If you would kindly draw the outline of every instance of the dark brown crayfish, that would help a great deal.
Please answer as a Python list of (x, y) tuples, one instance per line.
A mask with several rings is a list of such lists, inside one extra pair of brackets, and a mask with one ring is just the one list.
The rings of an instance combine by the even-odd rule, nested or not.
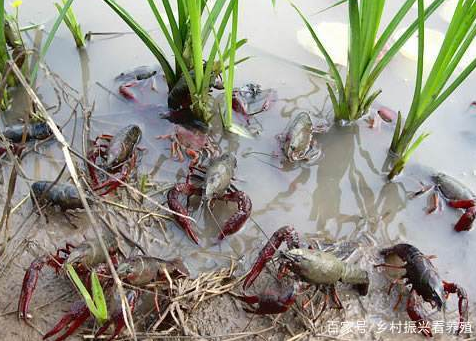
[(459, 322), (458, 335), (461, 331), (463, 322), (468, 321), (468, 298), (465, 289), (454, 283), (447, 282), (442, 280), (435, 267), (430, 260), (431, 257), (425, 255), (418, 249), (414, 246), (407, 244), (397, 244), (395, 246), (381, 250), (379, 253), (385, 257), (390, 255), (395, 254), (403, 260), (405, 264), (400, 266), (386, 263), (375, 265), (375, 267), (382, 267), (404, 269), (405, 273), (402, 278), (394, 281), (388, 290), (389, 294), (393, 286), (399, 281), (403, 281), (404, 284), (411, 285), (410, 295), (407, 301), (406, 309), (410, 318), (417, 323), (417, 328), (426, 336), (432, 336), (431, 329), (426, 321), (421, 308), (418, 302), (418, 296), (439, 310), (444, 307), (449, 294), (454, 293), (458, 294), (459, 302), (458, 304), (460, 317)]

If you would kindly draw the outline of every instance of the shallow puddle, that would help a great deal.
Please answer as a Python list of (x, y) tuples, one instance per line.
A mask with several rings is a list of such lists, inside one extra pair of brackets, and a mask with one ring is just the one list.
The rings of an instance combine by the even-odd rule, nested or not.
[[(253, 203), (252, 218), (243, 229), (217, 245), (218, 228), (208, 213), (201, 211), (191, 213), (198, 221), (199, 248), (173, 223), (167, 222), (164, 231), (155, 222), (145, 223), (145, 231), (135, 231), (133, 218), (122, 220), (124, 227), (152, 255), (168, 258), (178, 256), (183, 258), (194, 274), (228, 265), (230, 257), (239, 258), (244, 255), (241, 271), (248, 269), (259, 250), (276, 229), (284, 225), (294, 225), (303, 238), (319, 237), (333, 241), (359, 241), (363, 246), (362, 257), (353, 260), (373, 273), (373, 264), (382, 260), (377, 257), (377, 249), (401, 242), (412, 243), (426, 254), (438, 256), (433, 261), (444, 279), (461, 284), (468, 291), (472, 323), (476, 304), (476, 258), (472, 256), (476, 246), (474, 231), (457, 234), (452, 227), (462, 213), (448, 207), (432, 215), (425, 214), (430, 195), (412, 198), (411, 194), (421, 188), (420, 182), (428, 183), (432, 169), (446, 172), (458, 178), (472, 188), (476, 188), (476, 109), (470, 105), (476, 95), (471, 86), (476, 80), (474, 75), (440, 108), (422, 129), (433, 133), (415, 153), (404, 173), (393, 182), (387, 182), (387, 153), (394, 126), (385, 122), (378, 128), (370, 128), (366, 121), (344, 127), (334, 126), (326, 133), (317, 135), (317, 145), (323, 152), (318, 160), (291, 165), (284, 162), (276, 136), (283, 131), (289, 120), (301, 111), (309, 111), (315, 124), (332, 119), (324, 81), (311, 76), (292, 65), (292, 61), (324, 68), (323, 61), (305, 50), (296, 39), (296, 32), (302, 28), (301, 20), (286, 3), (280, 3), (275, 11), (266, 1), (245, 1), (240, 19), (240, 35), (250, 40), (239, 54), (254, 56), (239, 67), (235, 83), (238, 87), (252, 81), (277, 92), (277, 99), (269, 109), (251, 119), (251, 128), (260, 132), (252, 140), (217, 131), (213, 135), (223, 152), (232, 151), (238, 159), (235, 185), (249, 195)], [(78, 53), (68, 32), (62, 27), (46, 58), (49, 67), (70, 85), (86, 96), (86, 104), (94, 107), (90, 121), (92, 139), (101, 134), (113, 134), (126, 125), (135, 123), (142, 129), (143, 137), (140, 146), (144, 149), (137, 172), (148, 175), (149, 180), (165, 185), (185, 180), (188, 161), (181, 163), (171, 157), (170, 140), (156, 140), (156, 136), (174, 132), (173, 124), (159, 117), (166, 112), (167, 90), (159, 69), (152, 82), (141, 89), (133, 89), (138, 102), (129, 101), (118, 95), (119, 82), (115, 79), (120, 73), (142, 65), (154, 65), (153, 57), (132, 33), (116, 37), (94, 36), (85, 51)], [(365, 320), (373, 328), (373, 339), (401, 339), (392, 333), (374, 334), (377, 322), (408, 319), (402, 305), (397, 313), (392, 310), (397, 295), (385, 296), (390, 280), (379, 273), (371, 275), (371, 294), (359, 301), (354, 297), (346, 317), (351, 321)], [(414, 62), (398, 54), (376, 85), (384, 89), (371, 114), (381, 105), (406, 112), (413, 92)], [(49, 217), (49, 225), (40, 219), (25, 236), (50, 251), (68, 240), (79, 241), (88, 230), (88, 220), (79, 213), (73, 218), (75, 227), (58, 211)], [(31, 180), (54, 180), (63, 166), (63, 157), (57, 143), (53, 141), (41, 146), (22, 161), (24, 171)], [(127, 27), (100, 1), (94, 4), (76, 3), (75, 10), (84, 31), (127, 32)], [(22, 268), (26, 267), (34, 255), (44, 253), (38, 249), (19, 255), (9, 276), (13, 280), (0, 279), (2, 297), (0, 307), (5, 312), (15, 307), (22, 277)], [(68, 122), (63, 131), (77, 150), (82, 151), (83, 118), (81, 113), (70, 121), (71, 110), (63, 101), (61, 110), (53, 117), (60, 126)], [(53, 6), (26, 1), (21, 9), (21, 21), (44, 22), (48, 31), (57, 12)], [(342, 20), (345, 7), (339, 7), (315, 16), (316, 6), (304, 1), (296, 1), (313, 22)], [(54, 297), (69, 288), (64, 280), (55, 284), (54, 276), (47, 271), (39, 295), (43, 301), (55, 291)], [(145, 2), (126, 6), (151, 30), (155, 25)], [(45, 79), (39, 81), (39, 91), (46, 105), (55, 105), (58, 101)], [(8, 333), (9, 340), (40, 337), (34, 332), (20, 332), (21, 325), (15, 324)], [(10, 221), (11, 232), (29, 213), (32, 207), (29, 200)], [(235, 206), (218, 203), (214, 209), (220, 222), (229, 217)], [(18, 203), (28, 192), (26, 182), (20, 178), (13, 202)], [(429, 20), (431, 29), (442, 30), (446, 24), (440, 16)], [(5, 194), (11, 168), (8, 162), (2, 162)], [(449, 302), (449, 318), (456, 319), (454, 312), (457, 300), (453, 297)], [(42, 324), (43, 331), (61, 314), (57, 312), (48, 318), (49, 324)], [(3, 116), (4, 125), (14, 122), (15, 115)], [(159, 195), (153, 198), (162, 203), (165, 197)], [(235, 117), (236, 122), (245, 123), (241, 117)], [(333, 1), (324, 1), (320, 6), (324, 7)], [(151, 34), (161, 39), (157, 30)], [(10, 290), (14, 296), (4, 297)]]

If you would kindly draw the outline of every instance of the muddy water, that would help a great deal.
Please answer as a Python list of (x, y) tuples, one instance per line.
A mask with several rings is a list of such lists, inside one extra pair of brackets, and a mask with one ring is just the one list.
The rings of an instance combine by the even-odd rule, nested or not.
[[(272, 153), (280, 150), (275, 137), (283, 130), (289, 119), (302, 110), (310, 111), (316, 123), (331, 118), (324, 82), (312, 77), (279, 58), (324, 67), (323, 61), (303, 49), (296, 41), (296, 31), (302, 28), (302, 22), (287, 4), (278, 4), (276, 11), (265, 1), (248, 1), (243, 3), (239, 33), (250, 41), (240, 54), (255, 56), (238, 69), (236, 86), (252, 81), (277, 90), (278, 100), (270, 109), (251, 122), (254, 128), (264, 127), (255, 139), (246, 139), (226, 134), (219, 140), (222, 151), (233, 151), (238, 157), (237, 186), (248, 193), (253, 202), (253, 217), (260, 227), (250, 221), (243, 230), (219, 245), (214, 245), (218, 230), (208, 214), (197, 213), (201, 246), (197, 248), (174, 224), (167, 224), (167, 244), (157, 225), (137, 238), (152, 255), (165, 257), (182, 256), (194, 272), (210, 270), (227, 263), (229, 257), (246, 256), (244, 267), (248, 266), (266, 240), (279, 226), (292, 223), (303, 236), (327, 238), (333, 240), (357, 240), (369, 246), (359, 263), (372, 271), (369, 261), (377, 261), (376, 248), (402, 241), (410, 242), (426, 253), (439, 256), (434, 262), (446, 280), (458, 282), (468, 290), (471, 308), (474, 312), (476, 287), (475, 260), (470, 253), (476, 248), (475, 232), (456, 234), (451, 227), (461, 214), (451, 209), (432, 215), (426, 215), (427, 196), (409, 199), (411, 192), (420, 189), (420, 181), (427, 182), (431, 168), (444, 171), (459, 178), (470, 186), (476, 189), (476, 154), (473, 148), (476, 138), (476, 110), (469, 107), (474, 95), (471, 90), (475, 77), (469, 77), (464, 86), (447, 101), (423, 129), (433, 133), (415, 154), (403, 176), (391, 183), (386, 182), (386, 157), (394, 126), (385, 123), (378, 129), (370, 129), (364, 121), (345, 127), (332, 127), (328, 133), (316, 137), (323, 156), (311, 164), (289, 165), (280, 159), (250, 152)], [(96, 103), (91, 120), (91, 137), (104, 133), (114, 133), (127, 124), (138, 124), (144, 132), (141, 146), (145, 148), (138, 171), (163, 184), (183, 181), (187, 166), (170, 158), (170, 143), (165, 140), (156, 140), (154, 136), (173, 132), (170, 122), (159, 119), (159, 113), (165, 111), (166, 91), (161, 75), (154, 77), (157, 92), (138, 93), (139, 103), (127, 102), (115, 96), (119, 83), (113, 79), (122, 72), (143, 65), (155, 65), (154, 59), (133, 34), (126, 34), (116, 37), (94, 36), (85, 51), (78, 53), (67, 29), (61, 28), (47, 56), (47, 61), (51, 68), (73, 87), (86, 95), (89, 104)], [(385, 89), (378, 102), (405, 113), (413, 92), (414, 62), (398, 55), (376, 85)], [(77, 2), (75, 10), (85, 32), (127, 32), (128, 28), (101, 1), (90, 4)], [(31, 179), (54, 179), (63, 166), (62, 155), (54, 141), (39, 148), (38, 153), (31, 153), (23, 163), (26, 172)], [(394, 301), (383, 294), (389, 282), (382, 275), (373, 275), (372, 294), (363, 300), (368, 321), (406, 319), (403, 309), (397, 314), (390, 309)], [(48, 225), (43, 222), (28, 235), (51, 249), (68, 238), (80, 239), (87, 229), (87, 222), (77, 231), (59, 215), (55, 215)], [(25, 1), (21, 9), (21, 22), (45, 22), (46, 29), (50, 28), (56, 12), (53, 6)], [(153, 29), (155, 24), (145, 2), (130, 8), (146, 27)], [(312, 22), (345, 20), (345, 8), (335, 8), (323, 14), (311, 16)], [(55, 104), (55, 98), (46, 81), (40, 81), (40, 91), (46, 104)], [(81, 131), (83, 120), (79, 116), (73, 145), (81, 151)], [(60, 125), (67, 121), (71, 111), (64, 107), (54, 118)], [(20, 181), (14, 201), (18, 202), (28, 191), (25, 181)], [(437, 15), (430, 22), (430, 27), (443, 31), (446, 22)], [(317, 11), (317, 7), (305, 1), (298, 1), (298, 5), (309, 15)], [(231, 212), (222, 205), (215, 207), (220, 220)], [(26, 254), (16, 265), (26, 267), (32, 256)], [(73, 126), (71, 122), (63, 129), (66, 135), (72, 138)], [(3, 168), (3, 176), (8, 180), (9, 168), (7, 164)], [(31, 208), (29, 203), (21, 208), (26, 215)], [(21, 279), (21, 271), (14, 272), (19, 286)], [(451, 299), (450, 310), (454, 310), (456, 301)], [(161, 41), (160, 35), (154, 30), (153, 35)], [(361, 316), (350, 312), (349, 318)], [(333, 2), (324, 0), (322, 7)]]

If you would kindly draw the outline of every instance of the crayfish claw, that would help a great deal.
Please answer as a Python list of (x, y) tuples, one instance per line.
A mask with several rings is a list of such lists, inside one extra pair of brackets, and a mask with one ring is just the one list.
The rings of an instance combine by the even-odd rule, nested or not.
[(30, 302), (34, 291), (36, 287), (40, 271), (47, 261), (47, 257), (41, 257), (34, 260), (31, 264), (29, 268), (26, 272), (23, 279), (22, 288), (19, 300), (18, 307), (19, 319), (27, 319)]
[(43, 340), (44, 340), (58, 333), (64, 328), (69, 325), (65, 333), (56, 339), (55, 341), (59, 341), (64, 340), (69, 336), (80, 326), (87, 320), (90, 315), (89, 310), (83, 301), (77, 301), (72, 304), (69, 312), (63, 316), (61, 320), (48, 332), (43, 336)]
[(458, 310), (460, 318), (459, 319), (459, 327), (457, 332), (458, 336), (463, 330), (463, 323), (469, 320), (469, 316), (468, 301), (468, 297), (465, 289), (457, 284), (443, 281), (443, 286), (445, 291), (449, 294), (456, 293), (459, 299), (458, 302)]
[(473, 221), (475, 220), (476, 216), (476, 206), (472, 206), (474, 207), (467, 208), (463, 215), (461, 217), (456, 224), (454, 228), (457, 232), (465, 231), (469, 231), (472, 227)]
[(286, 241), (289, 249), (295, 248), (299, 248), (300, 245), (298, 236), (294, 228), (288, 225), (282, 227), (275, 232), (264, 247), (260, 252), (256, 261), (253, 267), (250, 271), (245, 280), (243, 284), (243, 289), (246, 290), (257, 278), (268, 261), (272, 259), (277, 249), (279, 248), (283, 241)]
[(238, 206), (238, 210), (226, 221), (223, 228), (220, 233), (218, 237), (219, 240), (223, 240), (227, 236), (235, 233), (241, 229), (248, 219), (251, 214), (252, 207), (252, 203), (250, 199), (247, 194), (241, 191), (236, 191), (231, 193), (225, 194), (220, 200), (236, 202)]
[(250, 305), (257, 304), (257, 306), (252, 309), (243, 308), (246, 312), (260, 315), (271, 314), (278, 314), (286, 312), (289, 308), (296, 300), (296, 292), (298, 287), (297, 283), (292, 286), (288, 287), (282, 292), (268, 291), (263, 294), (254, 296), (242, 296), (238, 298), (242, 300)]

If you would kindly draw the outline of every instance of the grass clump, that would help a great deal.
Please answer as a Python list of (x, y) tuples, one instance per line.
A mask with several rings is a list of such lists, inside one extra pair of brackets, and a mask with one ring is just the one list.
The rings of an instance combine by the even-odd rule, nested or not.
[[(225, 68), (229, 70), (228, 78), (224, 85), (228, 94), (231, 90), (233, 81), (234, 58), (236, 50), (245, 43), (245, 40), (236, 41), (238, 0), (217, 0), (211, 5), (211, 1), (183, 0), (175, 0), (176, 14), (172, 8), (172, 1), (166, 0), (161, 1), (164, 13), (160, 12), (155, 0), (147, 0), (160, 29), (174, 55), (170, 60), (158, 44), (140, 24), (121, 6), (114, 0), (104, 0), (128, 25), (144, 43), (157, 60), (163, 69), (169, 90), (169, 106), (180, 106), (170, 103), (182, 102), (184, 94), (189, 97), (190, 107), (197, 118), (205, 122), (209, 122), (212, 116), (209, 100), (210, 88)], [(228, 128), (233, 126), (230, 115), (223, 115), (223, 125)], [(212, 33), (214, 33), (214, 42), (207, 54), (205, 47)], [(225, 32), (232, 20), (231, 28), (232, 34), (227, 37)], [(224, 46), (221, 61), (217, 59), (221, 46)], [(228, 63), (225, 67), (224, 63)]]
[[(318, 48), (324, 56), (330, 69), (329, 73), (335, 83), (333, 88), (329, 83), (328, 89), (332, 103), (336, 120), (354, 121), (366, 114), (370, 106), (381, 92), (381, 90), (373, 90), (374, 83), (398, 51), (417, 29), (418, 22), (416, 21), (389, 47), (389, 40), (416, 0), (406, 0), (390, 21), (385, 27), (381, 27), (381, 22), (386, 0), (348, 0), (339, 2), (331, 7), (347, 2), (350, 28), (348, 51), (348, 60), (345, 80), (340, 74), (337, 66), (320, 40), (317, 34), (301, 11), (292, 2), (291, 4), (301, 17), (305, 24)], [(442, 4), (444, 0), (434, 0), (424, 12), (423, 16), (425, 19), (429, 16)], [(378, 35), (379, 30), (383, 32)], [(388, 47), (387, 52), (383, 51)]]
[(423, 133), (415, 139), (416, 134), (421, 126), (436, 110), (462, 83), (476, 67), (476, 59), (473, 60), (458, 73), (457, 69), (463, 57), (476, 35), (476, 1), (459, 0), (456, 7), (450, 23), (447, 29), (443, 43), (426, 79), (423, 79), (424, 35), (423, 0), (418, 0), (419, 15), (418, 26), (418, 63), (415, 89), (411, 106), (403, 125), (397, 123), (390, 149), (391, 153), (398, 157), (388, 177), (391, 179), (402, 171), (410, 156), (418, 146), (429, 134)]

